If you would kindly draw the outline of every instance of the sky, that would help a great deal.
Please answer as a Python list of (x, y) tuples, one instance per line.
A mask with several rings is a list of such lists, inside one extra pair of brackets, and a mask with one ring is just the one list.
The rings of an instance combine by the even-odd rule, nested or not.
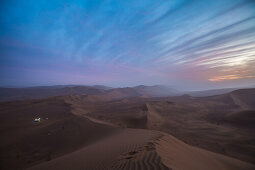
[(0, 86), (28, 86), (70, 84), (89, 85), (98, 84), (116, 87), (163, 84), (180, 89), (191, 90), (232, 87), (251, 86), (255, 85), (255, 0), (136, 0), (0, 0)]

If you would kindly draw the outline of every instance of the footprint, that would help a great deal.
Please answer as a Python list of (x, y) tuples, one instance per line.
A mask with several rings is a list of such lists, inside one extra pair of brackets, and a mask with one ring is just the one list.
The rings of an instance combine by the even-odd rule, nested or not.
[(133, 151), (128, 153), (129, 155), (133, 155), (139, 153), (137, 151)]

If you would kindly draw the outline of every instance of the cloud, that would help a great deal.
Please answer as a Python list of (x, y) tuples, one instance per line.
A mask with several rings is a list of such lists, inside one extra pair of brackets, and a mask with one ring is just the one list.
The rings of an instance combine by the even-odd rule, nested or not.
[[(126, 1), (109, 0), (89, 1), (76, 0), (72, 1), (39, 1), (20, 1), (16, 3), (12, 1), (5, 1), (2, 6), (0, 22), (2, 29), (0, 33), (1, 62), (1, 66), (5, 67), (6, 75), (10, 66), (16, 66), (10, 70), (11, 75), (16, 67), (43, 70), (50, 68), (52, 72), (66, 73), (68, 81), (76, 80), (72, 74), (80, 75), (84, 82), (92, 80), (89, 76), (93, 77), (93, 81), (107, 81), (107, 77), (117, 83), (126, 81), (134, 84), (142, 82), (155, 82), (152, 84), (173, 83), (177, 85), (186, 80), (192, 83), (194, 87), (202, 82), (212, 83), (210, 82), (238, 81), (242, 79), (254, 79), (255, 69), (253, 65), (255, 61), (255, 5), (254, 1), (238, 0), (234, 2), (230, 0), (188, 1), (189, 0), (159, 1), (150, 0), (144, 1), (138, 1), (134, 0)], [(37, 71), (35, 74), (40, 77), (41, 72)], [(62, 80), (58, 79), (60, 85)]]

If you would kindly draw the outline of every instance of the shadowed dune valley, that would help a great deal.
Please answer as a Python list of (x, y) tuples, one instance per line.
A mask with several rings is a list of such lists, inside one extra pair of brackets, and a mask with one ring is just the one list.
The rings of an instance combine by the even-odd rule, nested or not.
[(0, 0), (0, 166), (0, 170), (255, 170), (255, 12), (255, 0), (48, 0)]

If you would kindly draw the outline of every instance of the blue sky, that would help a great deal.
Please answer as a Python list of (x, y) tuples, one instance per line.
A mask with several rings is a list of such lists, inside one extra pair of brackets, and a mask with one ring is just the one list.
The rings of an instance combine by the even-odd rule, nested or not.
[(255, 1), (237, 0), (153, 0), (66, 0), (5, 0), (0, 2), (0, 86), (24, 86), (66, 84), (102, 84), (116, 87), (121, 86), (164, 84), (183, 89), (202, 89), (226, 87), (246, 86), (255, 85)]

